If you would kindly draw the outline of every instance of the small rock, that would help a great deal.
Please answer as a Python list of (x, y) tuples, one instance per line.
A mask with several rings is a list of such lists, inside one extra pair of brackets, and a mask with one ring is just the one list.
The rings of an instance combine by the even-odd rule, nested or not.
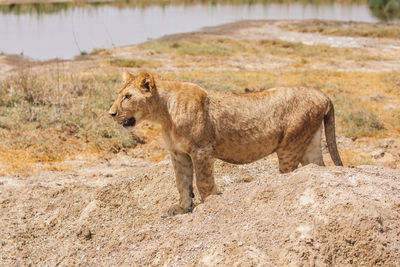
[(92, 237), (92, 233), (89, 228), (85, 227), (83, 227), (77, 232), (77, 236), (79, 237), (83, 237), (86, 240), (90, 240)]
[(383, 148), (387, 148), (389, 147), (395, 142), (394, 139), (388, 139), (380, 146)]
[(383, 157), (385, 155), (385, 151), (383, 149), (379, 149), (379, 150), (371, 154), (372, 157), (376, 159), (379, 158)]
[(86, 240), (90, 240), (92, 236), (92, 234), (90, 230), (88, 229), (87, 229), (83, 232), (83, 236)]
[(246, 183), (251, 182), (256, 179), (252, 178), (254, 177), (248, 176), (246, 176), (241, 180)]

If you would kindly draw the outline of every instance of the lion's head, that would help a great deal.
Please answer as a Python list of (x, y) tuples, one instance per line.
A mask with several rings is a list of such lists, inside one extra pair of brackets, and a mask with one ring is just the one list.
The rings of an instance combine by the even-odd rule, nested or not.
[(151, 74), (144, 72), (141, 73), (136, 77), (128, 72), (124, 72), (123, 76), (124, 80), (124, 86), (120, 90), (116, 99), (109, 111), (109, 113), (114, 119), (125, 127), (131, 127), (143, 120), (150, 114), (149, 106), (150, 107), (152, 97), (155, 93), (156, 87), (154, 79)]

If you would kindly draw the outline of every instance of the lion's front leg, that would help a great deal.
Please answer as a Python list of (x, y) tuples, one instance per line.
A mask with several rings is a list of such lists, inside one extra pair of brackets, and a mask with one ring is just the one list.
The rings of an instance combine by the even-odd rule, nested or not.
[(193, 168), (192, 161), (189, 155), (179, 152), (171, 151), (171, 157), (176, 177), (176, 184), (180, 195), (180, 199), (179, 203), (173, 205), (169, 208), (168, 213), (170, 216), (178, 214), (183, 214), (191, 211), (192, 207), (192, 198), (194, 197), (193, 190)]
[(192, 155), (193, 164), (196, 175), (196, 184), (200, 194), (202, 201), (204, 201), (208, 196), (217, 194), (217, 191), (215, 183), (213, 170), (214, 168), (214, 159), (207, 150), (203, 151), (198, 151)]

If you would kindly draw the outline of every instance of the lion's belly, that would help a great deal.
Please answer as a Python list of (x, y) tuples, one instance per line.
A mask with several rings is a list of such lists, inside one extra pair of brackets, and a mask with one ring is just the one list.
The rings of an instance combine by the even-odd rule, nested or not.
[(243, 143), (225, 143), (217, 145), (215, 151), (215, 158), (217, 158), (230, 163), (239, 164), (244, 164), (253, 162), (267, 156), (275, 151), (278, 143), (273, 140), (273, 142), (265, 142)]

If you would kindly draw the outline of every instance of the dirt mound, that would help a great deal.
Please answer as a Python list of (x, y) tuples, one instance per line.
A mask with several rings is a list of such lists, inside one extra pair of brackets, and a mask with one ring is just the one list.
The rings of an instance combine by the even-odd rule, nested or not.
[[(69, 172), (43, 172), (32, 178), (0, 177), (0, 258), (5, 266), (21, 266), (30, 264), (68, 266), (82, 264), (101, 266), (122, 265), (144, 265), (148, 266), (171, 265), (175, 266), (200, 265), (212, 266), (219, 265), (247, 266), (260, 265), (269, 266), (306, 265), (377, 265), (394, 266), (400, 264), (400, 172), (385, 168), (368, 166), (353, 168), (307, 166), (288, 174), (278, 174), (276, 164), (264, 159), (252, 164), (240, 166), (217, 162), (216, 169), (217, 183), (222, 194), (211, 197), (202, 205), (197, 198), (193, 213), (172, 217), (162, 216), (168, 207), (176, 201), (177, 196), (172, 169), (169, 160), (156, 163), (121, 157), (89, 164), (76, 163), (77, 168)], [(70, 167), (75, 162), (68, 162)]]

